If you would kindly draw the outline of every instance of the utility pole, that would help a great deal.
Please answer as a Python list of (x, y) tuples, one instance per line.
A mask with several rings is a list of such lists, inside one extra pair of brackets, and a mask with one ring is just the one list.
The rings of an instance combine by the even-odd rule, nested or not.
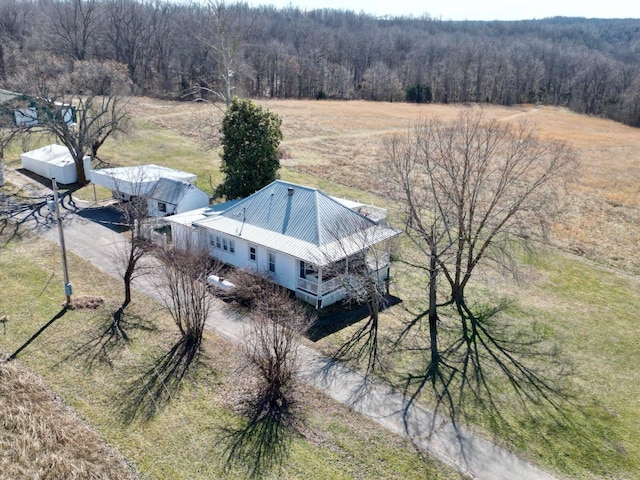
[(53, 205), (49, 203), (50, 210), (55, 211), (56, 217), (58, 224), (61, 251), (62, 255), (62, 261), (66, 299), (66, 307), (70, 307), (71, 303), (72, 286), (69, 280), (64, 237), (62, 220), (60, 214), (60, 209), (57, 185), (55, 178), (52, 178), (53, 197)]

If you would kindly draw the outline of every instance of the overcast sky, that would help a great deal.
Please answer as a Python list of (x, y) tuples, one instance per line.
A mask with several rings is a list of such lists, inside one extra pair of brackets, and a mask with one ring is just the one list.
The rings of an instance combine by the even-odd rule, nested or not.
[(270, 5), (281, 8), (291, 5), (308, 10), (323, 8), (344, 9), (381, 16), (388, 15), (394, 16), (411, 15), (418, 17), (424, 14), (444, 20), (508, 20), (535, 19), (557, 16), (566, 16), (596, 18), (640, 18), (640, 0), (484, 0), (425, 0), (421, 1), (409, 0), (246, 0), (251, 5)]

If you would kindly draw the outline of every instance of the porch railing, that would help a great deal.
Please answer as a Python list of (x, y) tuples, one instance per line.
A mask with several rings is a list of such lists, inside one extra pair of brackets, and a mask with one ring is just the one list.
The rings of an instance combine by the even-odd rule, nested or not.
[[(344, 287), (345, 283), (344, 275), (339, 275), (320, 282), (315, 276), (309, 276), (305, 278), (297, 278), (297, 288), (305, 291), (320, 297)], [(377, 275), (380, 280), (384, 280), (384, 276), (388, 275), (388, 263), (380, 266), (376, 271), (371, 271), (372, 275)]]

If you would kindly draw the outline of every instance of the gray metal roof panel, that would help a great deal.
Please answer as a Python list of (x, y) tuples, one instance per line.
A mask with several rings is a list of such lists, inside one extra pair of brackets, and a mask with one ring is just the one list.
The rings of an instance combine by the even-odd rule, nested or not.
[(399, 234), (399, 231), (391, 228), (372, 225), (366, 230), (354, 233), (347, 237), (330, 241), (321, 246), (288, 235), (273, 231), (231, 218), (223, 216), (215, 216), (194, 222), (197, 225), (212, 231), (242, 239), (250, 243), (254, 243), (265, 247), (317, 265), (325, 265), (363, 250)]
[(273, 232), (278, 233), (319, 246), (333, 241), (369, 227), (372, 222), (320, 191), (312, 188), (277, 180), (227, 209), (221, 215)]
[(240, 238), (318, 265), (323, 265), (353, 254), (399, 234), (398, 230), (377, 225), (372, 221), (349, 208), (340, 202), (315, 189), (277, 180), (250, 196), (228, 206), (222, 204), (216, 214), (196, 220), (194, 224), (225, 234)]
[(149, 198), (169, 204), (176, 205), (180, 202), (185, 195), (188, 189), (193, 187), (186, 183), (168, 178), (160, 178), (152, 189), (149, 194)]

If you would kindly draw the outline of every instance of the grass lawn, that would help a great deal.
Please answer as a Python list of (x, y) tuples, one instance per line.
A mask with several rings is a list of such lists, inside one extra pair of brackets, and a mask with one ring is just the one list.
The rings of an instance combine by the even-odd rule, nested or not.
[[(60, 399), (98, 431), (104, 440), (121, 454), (143, 478), (244, 478), (246, 471), (237, 465), (224, 472), (225, 429), (242, 426), (243, 422), (236, 409), (242, 390), (250, 385), (246, 372), (238, 367), (244, 363), (237, 348), (213, 334), (206, 334), (204, 353), (198, 365), (168, 406), (150, 421), (123, 422), (123, 410), (127, 405), (126, 389), (176, 337), (172, 324), (158, 304), (139, 294), (134, 297), (133, 311), (151, 330), (131, 329), (132, 341), (113, 353), (113, 365), (97, 364), (89, 368), (87, 359), (74, 353), (80, 345), (95, 335), (108, 310), (70, 310), (56, 321), (18, 357), (19, 364), (38, 374)], [(358, 478), (460, 478), (459, 474), (415, 450), (410, 443), (387, 432), (379, 426), (331, 400), (312, 388), (303, 386), (299, 396), (300, 427), (289, 436), (288, 453), (280, 468), (266, 473), (265, 478), (313, 479)], [(56, 251), (58, 247), (27, 233), (21, 240), (14, 240), (0, 248), (0, 282), (3, 286), (0, 312), (10, 317), (0, 341), (0, 351), (11, 353), (59, 311), (63, 295)], [(103, 296), (112, 307), (121, 294), (119, 283), (72, 254), (69, 267), (73, 278), (75, 296)], [(24, 437), (31, 426), (27, 423), (25, 427), (3, 432), (0, 464), (6, 464), (7, 456)], [(0, 472), (0, 478), (36, 475), (33, 465), (11, 462), (11, 469)], [(74, 436), (76, 427), (70, 425), (67, 435)], [(86, 459), (78, 458), (78, 465), (86, 465)], [(114, 455), (113, 463), (122, 462)]]
[[(543, 339), (537, 349), (542, 355), (525, 359), (527, 365), (534, 367), (559, 392), (554, 398), (558, 409), (544, 402), (522, 404), (500, 373), (491, 368), (492, 363), (487, 357), (486, 372), (498, 411), (491, 411), (471, 401), (465, 402), (460, 417), (497, 443), (519, 452), (520, 456), (547, 469), (580, 479), (621, 478), (639, 478), (640, 470), (640, 372), (635, 366), (640, 363), (640, 332), (636, 326), (640, 307), (640, 280), (569, 254), (548, 250), (524, 259), (522, 282), (488, 280), (474, 287), (470, 297), (494, 305), (504, 298), (509, 300), (507, 308), (496, 318), (498, 325), (509, 325)], [(397, 263), (392, 293), (404, 301), (382, 312), (380, 319), (382, 331), (380, 338), (382, 364), (386, 380), (402, 389), (408, 372), (424, 373), (428, 359), (428, 325), (417, 331), (405, 343), (406, 349), (398, 350), (391, 347), (405, 321), (413, 318), (404, 310), (422, 311), (424, 286), (418, 274)], [(334, 351), (355, 332), (360, 324), (355, 324), (320, 340), (316, 345), (327, 353)], [(435, 405), (436, 399), (427, 387), (418, 398), (425, 405)], [(440, 341), (442, 345), (453, 336), (442, 327)], [(455, 322), (455, 317), (443, 318), (443, 323)]]

